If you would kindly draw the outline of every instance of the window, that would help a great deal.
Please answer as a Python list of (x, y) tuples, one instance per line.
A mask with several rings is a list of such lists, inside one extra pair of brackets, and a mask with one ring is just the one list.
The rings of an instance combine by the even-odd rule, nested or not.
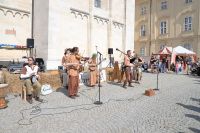
[(160, 26), (160, 34), (166, 34), (167, 32), (167, 22), (165, 21), (161, 21)]
[(193, 51), (191, 44), (184, 44), (184, 46), (183, 47), (191, 51)]
[(187, 3), (191, 3), (193, 1), (191, 0), (185, 0), (186, 5)]
[(146, 7), (142, 7), (141, 10), (141, 15), (145, 15), (146, 13)]
[(186, 17), (185, 19), (184, 26), (184, 30), (187, 31), (191, 31), (192, 29), (192, 17), (190, 16), (191, 17)]
[(146, 36), (145, 25), (141, 25), (140, 34), (142, 36)]
[(160, 50), (161, 50), (167, 45), (165, 44), (161, 44), (160, 46)]
[(95, 0), (95, 7), (100, 8), (101, 8), (101, 0)]
[(167, 9), (167, 1), (163, 1), (162, 3), (161, 1), (161, 10), (163, 10)]
[(145, 56), (145, 48), (143, 47), (141, 48), (140, 49), (140, 56)]

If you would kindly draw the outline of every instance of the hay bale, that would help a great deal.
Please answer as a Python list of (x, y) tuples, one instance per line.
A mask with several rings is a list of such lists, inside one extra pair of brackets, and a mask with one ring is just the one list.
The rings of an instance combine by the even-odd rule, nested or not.
[(46, 72), (47, 73), (41, 73), (40, 76), (41, 77), (40, 82), (42, 84), (50, 84), (52, 88), (53, 87), (55, 89), (57, 89), (62, 86), (62, 85), (59, 73), (52, 73), (54, 74), (50, 73)]
[[(57, 89), (62, 85), (61, 82), (59, 74), (53, 74), (46, 72), (44, 73), (39, 73), (40, 77), (41, 77), (39, 81), (42, 85), (45, 84), (49, 84), (55, 89)], [(14, 93), (19, 93), (21, 92), (22, 82), (19, 78), (20, 74), (12, 74), (7, 71), (6, 72), (7, 78), (9, 86), (9, 90)]]

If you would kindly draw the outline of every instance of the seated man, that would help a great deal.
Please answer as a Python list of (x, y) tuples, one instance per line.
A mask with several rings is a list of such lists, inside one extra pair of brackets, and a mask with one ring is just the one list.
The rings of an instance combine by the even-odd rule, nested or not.
[(35, 100), (40, 102), (44, 101), (38, 97), (40, 97), (41, 88), (41, 84), (38, 81), (39, 77), (40, 78), (38, 74), (38, 66), (36, 65), (34, 65), (34, 59), (33, 57), (29, 57), (28, 60), (28, 64), (26, 65), (22, 68), (22, 72), (20, 76), (21, 79), (24, 80), (24, 85), (26, 86), (28, 97), (27, 95), (27, 100), (31, 105), (33, 101), (32, 100), (32, 90), (31, 92), (32, 86), (34, 90), (35, 88), (36, 95)]

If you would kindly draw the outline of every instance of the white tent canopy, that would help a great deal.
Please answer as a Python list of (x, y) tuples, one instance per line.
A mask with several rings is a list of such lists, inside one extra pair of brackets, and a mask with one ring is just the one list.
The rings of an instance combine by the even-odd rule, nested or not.
[(171, 60), (171, 63), (175, 63), (176, 61), (175, 60), (177, 55), (191, 56), (194, 56), (192, 57), (196, 56), (196, 53), (185, 48), (181, 46), (176, 46), (178, 47), (173, 48)]
[(181, 46), (176, 46), (178, 47), (173, 48), (173, 53), (175, 53), (177, 55), (182, 54), (189, 55), (193, 55), (197, 54), (195, 53), (194, 52), (187, 49)]

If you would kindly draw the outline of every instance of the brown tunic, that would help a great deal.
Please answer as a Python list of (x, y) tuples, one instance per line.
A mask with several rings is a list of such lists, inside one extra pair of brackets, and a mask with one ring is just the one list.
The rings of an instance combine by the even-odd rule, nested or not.
[(94, 86), (96, 84), (97, 80), (97, 67), (96, 58), (95, 60), (91, 60), (88, 62), (89, 64), (90, 75), (89, 78), (89, 86)]
[(68, 94), (69, 96), (73, 96), (77, 95), (79, 86), (79, 70), (78, 72), (79, 66), (79, 60), (77, 60), (75, 55), (73, 54), (69, 56), (69, 63), (76, 63), (78, 64), (70, 65), (68, 68), (69, 79), (68, 90)]

